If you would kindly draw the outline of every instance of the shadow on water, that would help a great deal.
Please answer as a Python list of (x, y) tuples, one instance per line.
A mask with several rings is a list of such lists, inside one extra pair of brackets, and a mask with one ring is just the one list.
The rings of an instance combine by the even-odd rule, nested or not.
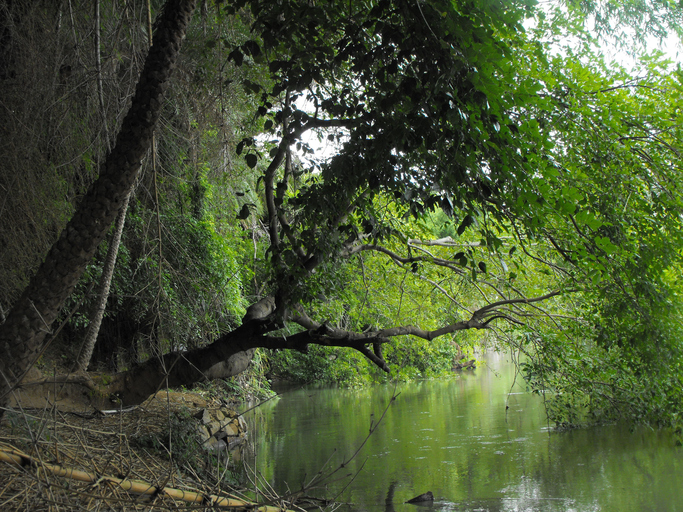
[[(512, 389), (516, 369), (502, 355), (489, 354), (485, 366), (447, 380), (416, 382), (397, 387), (400, 394), (357, 458), (344, 466), (344, 472), (357, 476), (340, 497), (350, 511), (405, 512), (450, 511), (671, 511), (682, 510), (679, 490), (683, 485), (683, 455), (667, 433), (644, 429), (630, 430), (613, 426), (558, 433), (547, 427), (541, 398), (527, 393), (519, 378)], [(340, 464), (356, 451), (367, 436), (371, 423), (381, 415), (395, 392), (393, 384), (358, 390), (308, 388), (285, 393), (281, 399), (248, 414), (256, 453), (252, 462), (267, 482), (280, 492), (301, 487), (301, 483), (310, 479), (334, 453), (329, 467)], [(347, 479), (310, 492), (321, 497), (336, 496), (348, 483)], [(419, 504), (404, 503), (425, 491), (433, 491), (436, 501)]]

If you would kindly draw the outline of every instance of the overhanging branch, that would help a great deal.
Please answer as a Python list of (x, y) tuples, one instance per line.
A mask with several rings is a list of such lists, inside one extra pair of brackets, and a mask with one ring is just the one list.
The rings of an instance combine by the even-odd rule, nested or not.
[[(314, 320), (300, 307), (296, 307), (289, 320), (305, 328), (304, 331), (288, 336), (264, 336), (261, 341), (264, 348), (279, 349), (290, 349), (306, 351), (311, 343), (323, 346), (352, 348), (360, 352), (379, 367), (388, 372), (389, 368), (381, 355), (380, 345), (391, 341), (393, 337), (410, 335), (430, 341), (441, 336), (459, 331), (473, 329), (488, 329), (493, 321), (501, 319), (520, 326), (524, 323), (516, 318), (516, 314), (506, 306), (524, 304), (531, 304), (547, 300), (562, 293), (558, 289), (541, 296), (529, 298), (524, 297), (500, 300), (486, 305), (472, 313), (470, 319), (452, 323), (434, 330), (427, 330), (411, 325), (394, 327), (360, 333), (336, 328)], [(500, 311), (503, 307), (506, 311)]]

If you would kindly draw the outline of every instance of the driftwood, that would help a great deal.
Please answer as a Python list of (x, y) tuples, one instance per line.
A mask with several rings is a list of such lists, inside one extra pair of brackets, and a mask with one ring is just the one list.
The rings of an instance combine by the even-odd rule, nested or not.
[(477, 360), (473, 359), (468, 361), (459, 363), (454, 363), (452, 370), (455, 371), (465, 369), (476, 369), (476, 361)]

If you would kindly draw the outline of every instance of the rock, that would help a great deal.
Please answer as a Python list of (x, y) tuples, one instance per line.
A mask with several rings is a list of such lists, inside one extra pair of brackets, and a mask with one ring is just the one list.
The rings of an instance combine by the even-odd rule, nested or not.
[(246, 423), (242, 417), (237, 413), (225, 407), (217, 409), (212, 409), (204, 408), (193, 416), (201, 422), (195, 427), (199, 438), (204, 449), (211, 451), (226, 449), (230, 450), (242, 444), (246, 438)]
[(413, 498), (413, 499), (407, 501), (406, 503), (417, 503), (430, 502), (434, 501), (434, 497), (431, 491), (422, 494)]
[(198, 413), (193, 416), (198, 419), (205, 425), (211, 421), (211, 416), (208, 410), (209, 409), (203, 409), (198, 412)]
[(225, 449), (228, 446), (224, 440), (219, 440), (212, 436), (203, 446), (208, 451), (217, 451)]
[(244, 437), (237, 437), (235, 438), (231, 438), (229, 441), (228, 449), (231, 450), (239, 446), (244, 443), (245, 439)]
[(202, 443), (206, 442), (211, 436), (211, 434), (208, 430), (204, 425), (198, 425), (196, 429), (199, 435), (200, 439)]
[(214, 435), (222, 429), (221, 425), (219, 421), (214, 420), (207, 424), (206, 425), (206, 426), (209, 431), (211, 435)]
[(232, 422), (222, 424), (221, 430), (227, 434), (229, 436), (238, 436), (240, 432), (239, 426), (234, 421), (230, 421)]

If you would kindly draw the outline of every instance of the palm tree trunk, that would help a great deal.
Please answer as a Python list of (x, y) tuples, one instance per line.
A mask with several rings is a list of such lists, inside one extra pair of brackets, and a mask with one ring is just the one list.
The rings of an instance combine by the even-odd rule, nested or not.
[(114, 232), (110, 241), (107, 254), (105, 259), (96, 302), (77, 361), (77, 371), (86, 371), (92, 356), (106, 307), (111, 283), (114, 271), (128, 207), (129, 200), (131, 193), (125, 199), (120, 211), (117, 217)]
[(45, 337), (63, 305), (75, 286), (131, 190), (141, 165), (141, 160), (150, 147), (154, 127), (159, 115), (163, 93), (175, 63), (188, 24), (197, 0), (168, 0), (158, 22), (153, 45), (148, 55), (129, 111), (124, 120), (113, 149), (107, 156), (97, 179), (83, 198), (76, 211), (21, 296), (8, 313), (6, 321), (0, 328), (0, 407), (6, 405), (12, 387), (17, 384), (40, 355)]

